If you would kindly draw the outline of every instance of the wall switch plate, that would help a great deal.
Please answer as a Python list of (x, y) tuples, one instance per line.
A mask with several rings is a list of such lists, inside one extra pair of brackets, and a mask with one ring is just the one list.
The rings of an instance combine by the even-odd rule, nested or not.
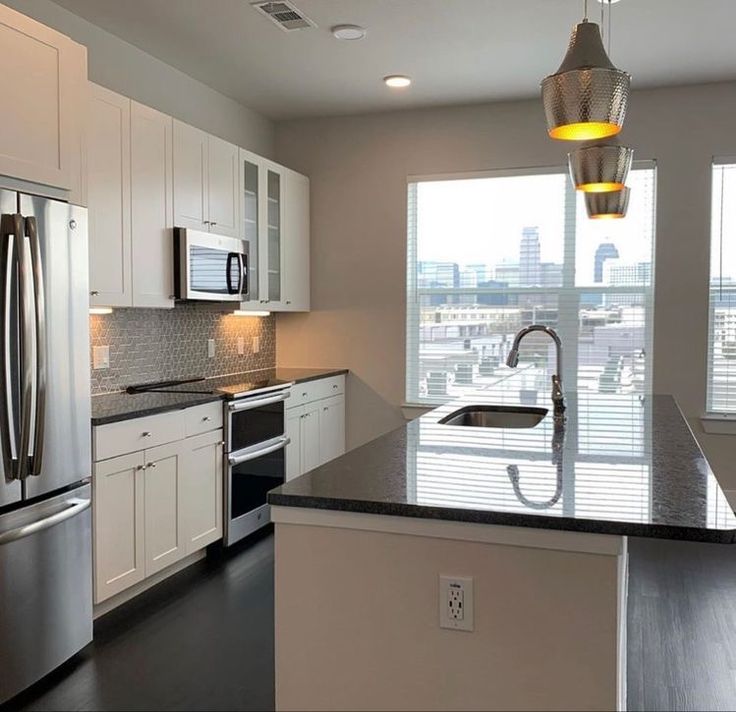
[(109, 348), (108, 344), (103, 346), (95, 346), (93, 349), (93, 369), (108, 369), (110, 366), (110, 359)]
[(207, 347), (208, 357), (210, 358), (214, 358), (215, 354), (215, 340), (213, 339), (208, 339), (207, 342)]
[(473, 631), (474, 627), (473, 592), (473, 579), (468, 577), (457, 577), (439, 576), (439, 609), (440, 627), (454, 630)]
[(245, 351), (245, 344), (244, 337), (238, 337), (237, 340), (237, 351), (238, 355), (244, 355)]
[(260, 337), (256, 336), (253, 337), (252, 346), (252, 350), (254, 354), (259, 353), (260, 349)]

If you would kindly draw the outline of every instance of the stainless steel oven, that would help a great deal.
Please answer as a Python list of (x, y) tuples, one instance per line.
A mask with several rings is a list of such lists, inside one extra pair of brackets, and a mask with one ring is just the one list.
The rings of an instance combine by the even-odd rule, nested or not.
[(235, 238), (183, 228), (174, 228), (174, 261), (175, 295), (177, 299), (216, 301), (247, 301), (249, 290), (249, 246), (247, 241)]
[(285, 449), (290, 440), (285, 435), (285, 401), (290, 396), (289, 383), (248, 394), (225, 402), (225, 468), (226, 472), (225, 533), (225, 545), (230, 545), (269, 523), (270, 514), (266, 495), (271, 490), (285, 482)]

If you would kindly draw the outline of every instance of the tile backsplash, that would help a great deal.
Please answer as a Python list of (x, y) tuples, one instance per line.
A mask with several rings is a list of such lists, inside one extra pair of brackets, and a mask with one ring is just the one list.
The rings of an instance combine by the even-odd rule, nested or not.
[[(91, 370), (92, 395), (123, 390), (128, 384), (197, 376), (214, 376), (275, 366), (275, 319), (273, 315), (266, 317), (246, 317), (215, 311), (208, 307), (194, 304), (179, 304), (173, 309), (116, 309), (111, 315), (90, 315), (91, 367), (94, 346), (109, 346), (109, 368)], [(208, 357), (208, 339), (215, 340), (215, 357)], [(244, 355), (238, 355), (238, 337), (244, 338)], [(254, 336), (259, 339), (259, 352), (254, 354), (253, 345)]]

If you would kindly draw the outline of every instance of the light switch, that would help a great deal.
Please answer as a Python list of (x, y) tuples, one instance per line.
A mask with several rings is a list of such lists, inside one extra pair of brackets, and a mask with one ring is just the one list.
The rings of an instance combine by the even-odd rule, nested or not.
[(109, 345), (104, 345), (102, 346), (95, 346), (93, 349), (93, 367), (95, 370), (102, 369), (108, 369), (110, 366)]

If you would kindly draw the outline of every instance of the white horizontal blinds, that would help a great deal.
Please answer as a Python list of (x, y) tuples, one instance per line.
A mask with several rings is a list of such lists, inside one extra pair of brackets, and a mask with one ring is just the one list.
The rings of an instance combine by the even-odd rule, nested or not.
[(514, 334), (522, 327), (537, 322), (558, 328), (565, 345), (564, 380), (583, 389), (604, 392), (647, 392), (649, 383), (647, 361), (651, 316), (651, 280), (654, 202), (654, 169), (646, 168), (632, 172), (632, 219), (593, 224), (585, 217), (582, 196), (575, 194), (564, 171), (411, 181), (408, 188), (407, 401), (439, 403), (477, 388), (498, 389), (508, 382), (532, 403), (540, 392), (547, 393), (555, 362), (554, 347), (547, 336), (533, 334), (524, 341), (517, 372), (504, 366)]
[(712, 171), (712, 202), (709, 325), (707, 411), (717, 413), (736, 412), (736, 162), (714, 164)]

